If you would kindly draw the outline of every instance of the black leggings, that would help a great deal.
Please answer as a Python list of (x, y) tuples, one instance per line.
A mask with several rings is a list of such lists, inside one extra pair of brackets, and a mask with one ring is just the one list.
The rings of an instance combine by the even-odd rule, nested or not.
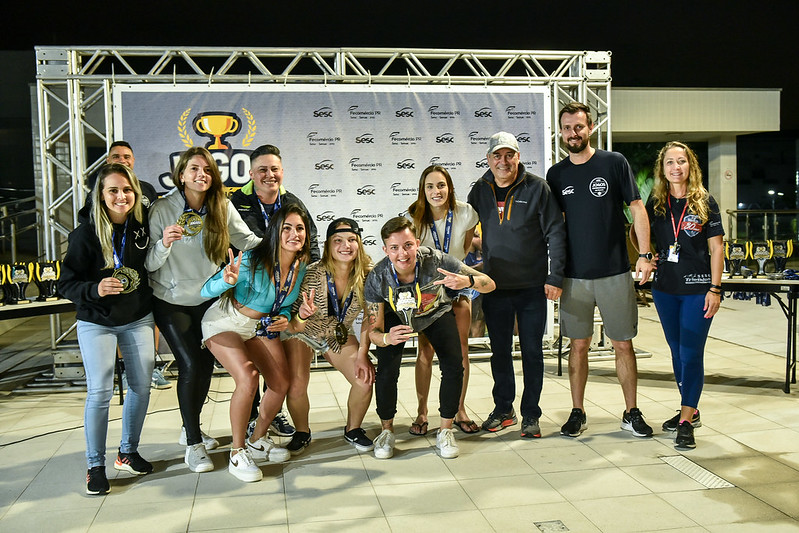
[(209, 390), (214, 367), (214, 357), (208, 349), (201, 347), (202, 341), (201, 319), (214, 300), (207, 301), (197, 306), (181, 306), (168, 303), (157, 298), (153, 298), (153, 313), (155, 322), (169, 345), (177, 363), (179, 373), (177, 387), (177, 395), (182, 418), (187, 437), (187, 444), (192, 445), (202, 442), (200, 427), (200, 414)]
[[(463, 373), (462, 354), (459, 335), (453, 312), (450, 310), (436, 320), (422, 331), (431, 343), (437, 355), (442, 374), (439, 392), (440, 412), (441, 418), (454, 418), (457, 412), (462, 387)], [(379, 362), (376, 371), (375, 390), (377, 413), (381, 420), (392, 420), (396, 414), (397, 398), (397, 386), (402, 358), (402, 354), (405, 343), (383, 347), (378, 347), (373, 351)], [(386, 310), (384, 317), (384, 331), (388, 332), (390, 328), (401, 323), (399, 318), (394, 312)]]

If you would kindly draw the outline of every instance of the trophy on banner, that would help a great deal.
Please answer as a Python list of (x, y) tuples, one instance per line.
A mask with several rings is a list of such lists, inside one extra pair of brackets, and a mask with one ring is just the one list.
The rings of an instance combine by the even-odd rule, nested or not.
[[(393, 291), (389, 288), (389, 300), (392, 308), (405, 324), (413, 328), (412, 320), (413, 316), (421, 301), (421, 295), (417, 286), (417, 297), (415, 298), (413, 293), (408, 289), (401, 291), (400, 290), (394, 298)], [(413, 332), (407, 335), (413, 337), (417, 336), (418, 332)]]
[(37, 262), (35, 266), (35, 282), (39, 290), (39, 295), (36, 301), (53, 301), (58, 299), (57, 292), (57, 282), (60, 277), (60, 261), (52, 261), (50, 262)]
[(728, 242), (725, 251), (725, 255), (730, 263), (730, 277), (741, 275), (741, 268), (743, 261), (747, 259), (748, 253), (747, 246), (743, 243), (731, 242), (733, 243)]
[(765, 276), (765, 264), (773, 255), (770, 241), (766, 242), (750, 242), (747, 243), (749, 257), (753, 258), (758, 263), (758, 270), (755, 276)]
[(5, 265), (5, 271), (6, 281), (10, 290), (10, 294), (8, 295), (9, 303), (14, 304), (30, 303), (31, 301), (26, 297), (25, 292), (29, 283), (33, 280), (33, 272), (34, 268), (32, 263), (22, 263), (18, 262), (11, 265)]
[(240, 130), (241, 122), (235, 114), (223, 112), (208, 112), (198, 114), (194, 121), (194, 128), (199, 133), (210, 137), (215, 140), (207, 144), (206, 148), (210, 150), (225, 150), (231, 147), (222, 141), (223, 137), (236, 133)]
[(792, 255), (792, 240), (786, 241), (770, 241), (772, 246), (774, 263), (775, 263), (775, 272), (780, 273), (786, 269), (787, 262), (787, 258)]

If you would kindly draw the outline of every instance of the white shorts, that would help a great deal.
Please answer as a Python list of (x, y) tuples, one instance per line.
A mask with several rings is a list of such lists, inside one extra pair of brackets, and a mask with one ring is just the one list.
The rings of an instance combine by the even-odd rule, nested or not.
[(238, 310), (229, 302), (223, 304), (221, 298), (210, 306), (202, 318), (202, 331), (203, 337), (202, 341), (204, 346), (206, 340), (222, 332), (233, 332), (239, 334), (243, 341), (247, 341), (255, 336), (255, 332), (260, 320), (249, 317), (243, 314)]

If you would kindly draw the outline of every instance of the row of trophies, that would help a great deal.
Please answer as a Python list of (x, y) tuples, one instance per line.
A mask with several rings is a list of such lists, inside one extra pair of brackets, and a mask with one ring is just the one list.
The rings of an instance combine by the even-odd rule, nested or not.
[(31, 282), (35, 282), (39, 290), (39, 295), (35, 300), (40, 301), (52, 301), (58, 299), (57, 288), (57, 282), (60, 276), (61, 265), (60, 261), (50, 261), (46, 262), (17, 262), (13, 264), (0, 265), (0, 283), (4, 292), (0, 305), (11, 304), (23, 304), (32, 302), (26, 293)]
[(750, 241), (742, 242), (725, 242), (725, 272), (729, 273), (730, 277), (739, 276), (744, 276), (743, 271), (745, 266), (744, 262), (750, 259), (756, 261), (758, 267), (756, 276), (766, 276), (765, 268), (767, 263), (773, 259), (775, 275), (781, 273), (786, 269), (787, 260), (793, 253), (793, 241), (775, 241), (769, 240), (764, 242), (754, 242)]

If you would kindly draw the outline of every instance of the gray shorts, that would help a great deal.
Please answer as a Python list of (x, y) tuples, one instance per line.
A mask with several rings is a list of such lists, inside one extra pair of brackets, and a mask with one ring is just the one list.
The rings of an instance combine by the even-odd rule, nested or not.
[(202, 319), (202, 341), (204, 346), (205, 341), (217, 334), (224, 332), (233, 332), (239, 334), (243, 341), (247, 341), (255, 336), (256, 328), (260, 321), (249, 317), (243, 314), (239, 311), (230, 303), (222, 304), (222, 300), (218, 298), (208, 309), (205, 313)]
[(592, 280), (586, 279), (564, 278), (562, 294), (560, 300), (560, 326), (563, 336), (575, 339), (589, 338), (593, 336), (593, 328), (594, 306), (599, 309), (607, 336), (612, 340), (621, 341), (630, 340), (636, 336), (638, 315), (633, 279), (628, 271), (622, 274)]

